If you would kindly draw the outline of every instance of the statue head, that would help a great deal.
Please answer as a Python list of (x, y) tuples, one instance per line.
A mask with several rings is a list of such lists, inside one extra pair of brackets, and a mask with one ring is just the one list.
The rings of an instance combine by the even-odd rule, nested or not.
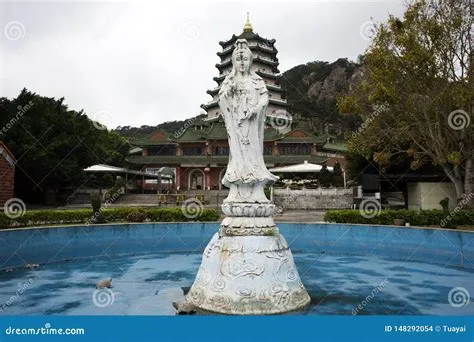
[(248, 45), (247, 40), (243, 39), (238, 39), (235, 44), (234, 43), (235, 48), (232, 54), (232, 58), (233, 68), (234, 73), (243, 73), (247, 74), (250, 73), (250, 69), (252, 64), (253, 59), (253, 55)]

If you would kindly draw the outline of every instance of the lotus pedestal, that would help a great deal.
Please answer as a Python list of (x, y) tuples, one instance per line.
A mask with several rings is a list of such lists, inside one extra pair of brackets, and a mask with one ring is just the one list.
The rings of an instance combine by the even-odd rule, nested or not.
[(259, 204), (253, 203), (225, 203), (222, 208), (227, 217), (222, 221), (219, 231), (214, 235), (204, 251), (202, 261), (196, 279), (187, 296), (187, 301), (200, 309), (223, 314), (248, 315), (275, 314), (298, 310), (309, 304), (310, 298), (301, 281), (290, 250), (286, 241), (275, 225), (272, 217), (275, 212), (275, 205), (268, 203)]

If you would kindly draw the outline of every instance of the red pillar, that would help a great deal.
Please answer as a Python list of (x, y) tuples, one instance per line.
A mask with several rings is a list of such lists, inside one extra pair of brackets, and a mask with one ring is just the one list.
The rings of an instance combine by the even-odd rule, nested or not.
[(178, 191), (181, 187), (181, 167), (176, 167), (176, 188)]
[(204, 169), (205, 173), (205, 188), (208, 190), (210, 190), (211, 183), (210, 172), (210, 167), (209, 169), (208, 167)]

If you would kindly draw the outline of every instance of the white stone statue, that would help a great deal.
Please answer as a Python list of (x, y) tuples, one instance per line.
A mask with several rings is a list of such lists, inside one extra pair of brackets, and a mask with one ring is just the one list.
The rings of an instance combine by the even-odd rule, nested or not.
[(231, 189), (222, 206), (225, 217), (218, 232), (214, 235), (204, 251), (201, 266), (186, 299), (192, 305), (199, 309), (220, 313), (244, 315), (255, 314), (276, 314), (300, 309), (310, 303), (310, 298), (301, 281), (288, 245), (273, 221), (276, 208), (264, 195), (264, 186), (279, 179), (267, 170), (263, 156), (263, 147), (265, 116), (265, 110), (268, 103), (268, 93), (264, 81), (251, 70), (252, 54), (245, 39), (238, 39), (232, 57), (233, 69), (223, 82), (219, 95), (219, 103), (228, 134), (230, 151), (228, 167), (222, 183)]
[(236, 201), (243, 202), (269, 202), (263, 192), (264, 184), (273, 183), (279, 178), (269, 172), (265, 165), (263, 155), (263, 145), (266, 107), (269, 101), (267, 88), (262, 78), (251, 70), (253, 56), (245, 39), (240, 39), (236, 42), (232, 57), (233, 69), (223, 82), (219, 95), (219, 104), (228, 134), (228, 138), (230, 151), (228, 167), (223, 178), (222, 183), (231, 190), (226, 202)]

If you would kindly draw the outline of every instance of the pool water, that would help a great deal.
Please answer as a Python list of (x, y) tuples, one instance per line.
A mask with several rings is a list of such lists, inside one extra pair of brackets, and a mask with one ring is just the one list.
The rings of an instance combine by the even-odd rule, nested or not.
[[(191, 286), (201, 262), (201, 252), (168, 252), (162, 253), (108, 255), (42, 264), (36, 269), (15, 268), (12, 272), (0, 271), (0, 315), (112, 315), (166, 315), (172, 312), (169, 307), (165, 308), (160, 298), (161, 289), (181, 288), (187, 291)], [(462, 288), (474, 295), (474, 269), (416, 261), (403, 261), (392, 258), (373, 255), (344, 255), (325, 253), (308, 253), (294, 250), (294, 258), (301, 277), (312, 299), (310, 305), (303, 311), (290, 314), (321, 315), (470, 315), (474, 314), (474, 304), (470, 302), (460, 307), (451, 305), (447, 299), (452, 288)], [(96, 281), (109, 277), (113, 279), (107, 305), (94, 303)]]

